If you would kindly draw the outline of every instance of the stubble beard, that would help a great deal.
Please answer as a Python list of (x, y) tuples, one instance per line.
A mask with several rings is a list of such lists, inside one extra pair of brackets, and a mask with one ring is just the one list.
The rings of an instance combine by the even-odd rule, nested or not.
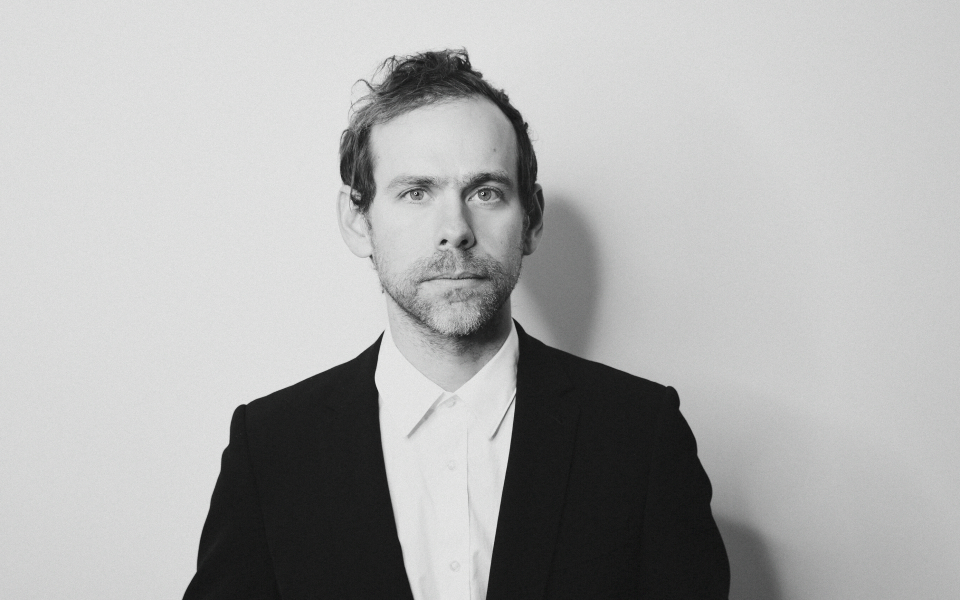
[[(519, 279), (522, 262), (522, 252), (517, 251), (516, 260), (506, 265), (493, 259), (475, 256), (469, 250), (438, 251), (432, 256), (418, 260), (413, 266), (401, 273), (391, 274), (389, 263), (374, 245), (372, 258), (380, 280), (382, 290), (415, 322), (446, 338), (465, 338), (480, 332), (492, 322), (509, 298)], [(481, 276), (486, 280), (478, 287), (454, 288), (440, 292), (426, 290), (429, 281), (438, 275), (465, 271)]]

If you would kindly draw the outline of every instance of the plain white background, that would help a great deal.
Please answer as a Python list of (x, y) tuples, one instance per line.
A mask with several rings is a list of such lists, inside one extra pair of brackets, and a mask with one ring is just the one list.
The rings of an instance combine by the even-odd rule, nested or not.
[(385, 322), (373, 270), (346, 250), (334, 223), (338, 136), (346, 123), (352, 85), (390, 54), (466, 45), (477, 68), (509, 93), (533, 128), (547, 202), (545, 237), (515, 293), (515, 314), (528, 330), (551, 344), (677, 388), (715, 490), (713, 508), (730, 551), (736, 600), (949, 598), (960, 591), (960, 15), (954, 2), (405, 2), (181, 3), (5, 2), (0, 10), (0, 470), (0, 598), (178, 598), (188, 582), (233, 408), (353, 357), (375, 339)]

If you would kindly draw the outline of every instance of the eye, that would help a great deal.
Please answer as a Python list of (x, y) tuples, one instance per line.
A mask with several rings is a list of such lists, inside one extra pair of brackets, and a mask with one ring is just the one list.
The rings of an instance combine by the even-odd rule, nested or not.
[(502, 199), (502, 193), (498, 190), (494, 188), (482, 188), (476, 191), (475, 196), (481, 203), (491, 203)]
[(418, 188), (406, 192), (400, 196), (414, 202), (421, 202), (425, 199), (426, 195), (424, 190)]

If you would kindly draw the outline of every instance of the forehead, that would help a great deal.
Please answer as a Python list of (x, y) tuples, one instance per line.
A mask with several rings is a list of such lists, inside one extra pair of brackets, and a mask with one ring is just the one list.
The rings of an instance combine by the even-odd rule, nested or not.
[(374, 164), (374, 178), (380, 190), (386, 181), (400, 174), (407, 175), (457, 178), (471, 173), (500, 171), (509, 173), (516, 179), (517, 161), (516, 137), (512, 124), (497, 106), (485, 98), (476, 97), (443, 102), (418, 108), (372, 128), (370, 140)]

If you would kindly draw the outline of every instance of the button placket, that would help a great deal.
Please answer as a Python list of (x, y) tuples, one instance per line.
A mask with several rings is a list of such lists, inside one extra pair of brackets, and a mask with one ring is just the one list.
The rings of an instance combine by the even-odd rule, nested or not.
[(455, 600), (462, 599), (467, 600), (470, 596), (469, 569), (463, 568), (469, 555), (470, 521), (468, 501), (467, 459), (468, 447), (466, 415), (465, 405), (455, 395), (446, 402), (443, 421), (444, 452), (437, 455), (434, 464), (443, 474), (442, 520), (438, 523), (441, 542), (440, 550), (435, 557), (437, 567), (444, 575), (439, 577), (439, 598)]

